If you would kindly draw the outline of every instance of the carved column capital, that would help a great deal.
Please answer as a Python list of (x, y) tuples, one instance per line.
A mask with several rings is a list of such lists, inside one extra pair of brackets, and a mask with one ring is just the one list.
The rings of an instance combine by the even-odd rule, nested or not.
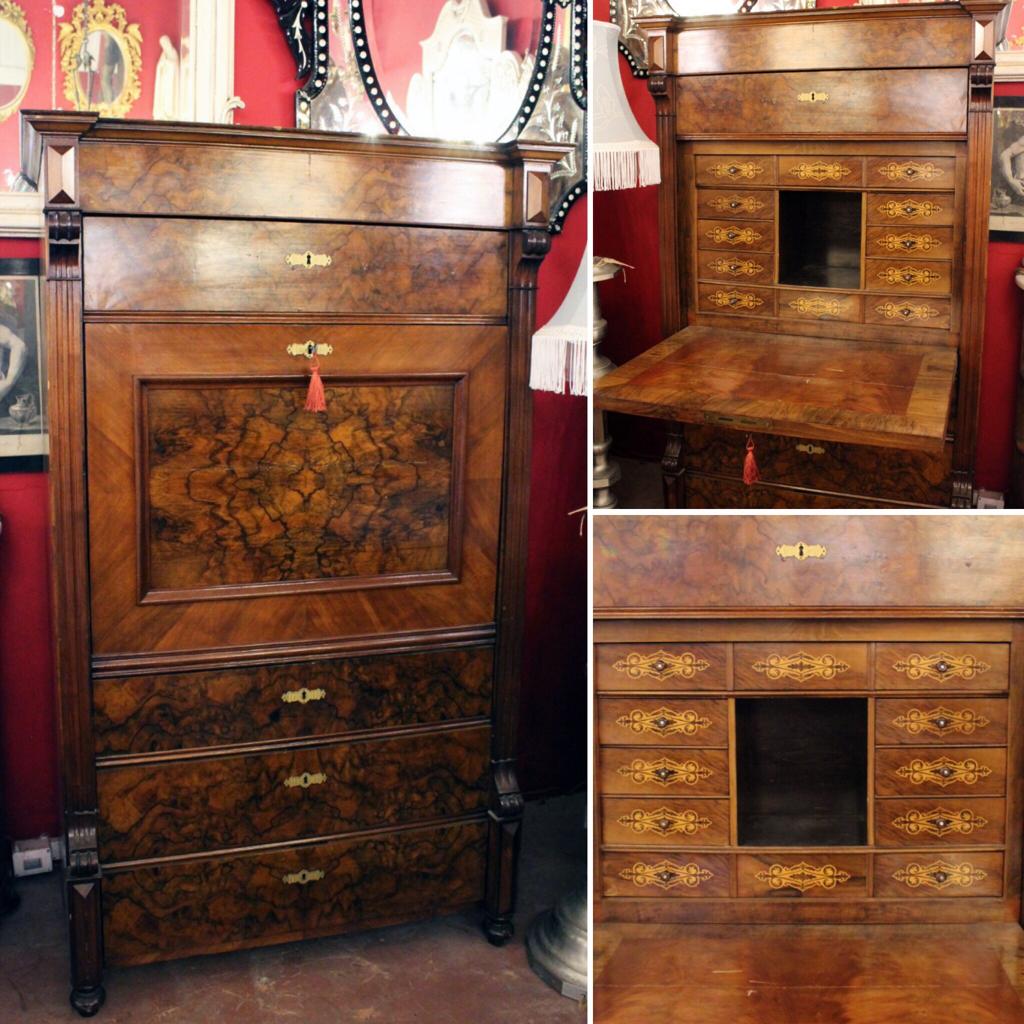
[(71, 209), (48, 209), (46, 213), (46, 236), (48, 253), (47, 266), (47, 280), (80, 280), (82, 276), (81, 255), (82, 216), (80, 211)]
[(98, 812), (94, 810), (69, 813), (66, 817), (67, 861), (67, 872), (69, 880), (80, 878), (95, 878), (100, 872), (98, 849)]

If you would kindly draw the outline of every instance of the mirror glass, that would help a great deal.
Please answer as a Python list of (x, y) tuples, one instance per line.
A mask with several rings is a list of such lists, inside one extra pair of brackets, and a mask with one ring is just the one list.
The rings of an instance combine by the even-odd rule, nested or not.
[(89, 33), (76, 70), (79, 93), (83, 101), (83, 109), (95, 109), (102, 105), (114, 105), (124, 90), (126, 82), (126, 68), (125, 55), (117, 37), (105, 29), (94, 29)]
[(13, 109), (17, 105), (27, 88), (32, 68), (32, 54), (29, 43), (21, 29), (11, 21), (0, 19), (0, 109), (5, 110)]

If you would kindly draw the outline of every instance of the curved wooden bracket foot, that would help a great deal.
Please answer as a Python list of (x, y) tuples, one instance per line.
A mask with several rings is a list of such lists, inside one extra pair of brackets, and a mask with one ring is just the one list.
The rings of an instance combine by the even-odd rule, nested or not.
[(76, 988), (72, 990), (70, 997), (71, 1006), (83, 1017), (90, 1017), (96, 1015), (105, 1002), (105, 989), (101, 985), (89, 988)]

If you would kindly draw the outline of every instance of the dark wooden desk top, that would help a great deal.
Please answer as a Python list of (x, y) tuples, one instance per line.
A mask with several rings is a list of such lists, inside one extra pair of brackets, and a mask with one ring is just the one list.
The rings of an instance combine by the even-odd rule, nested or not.
[(711, 423), (741, 430), (767, 431), (783, 435), (908, 449), (940, 450), (945, 441), (957, 360), (954, 348), (922, 345), (899, 345), (752, 333), (691, 325), (596, 382), (595, 405), (600, 409), (686, 423)]

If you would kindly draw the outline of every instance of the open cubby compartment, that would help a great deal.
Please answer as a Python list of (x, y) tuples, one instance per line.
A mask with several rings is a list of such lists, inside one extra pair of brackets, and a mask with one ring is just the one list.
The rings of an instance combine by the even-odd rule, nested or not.
[(866, 698), (739, 698), (735, 701), (738, 845), (745, 846), (863, 846), (867, 843), (868, 715)]
[(846, 191), (780, 190), (779, 195), (779, 283), (785, 285), (839, 289), (860, 289), (863, 223), (863, 193)]

